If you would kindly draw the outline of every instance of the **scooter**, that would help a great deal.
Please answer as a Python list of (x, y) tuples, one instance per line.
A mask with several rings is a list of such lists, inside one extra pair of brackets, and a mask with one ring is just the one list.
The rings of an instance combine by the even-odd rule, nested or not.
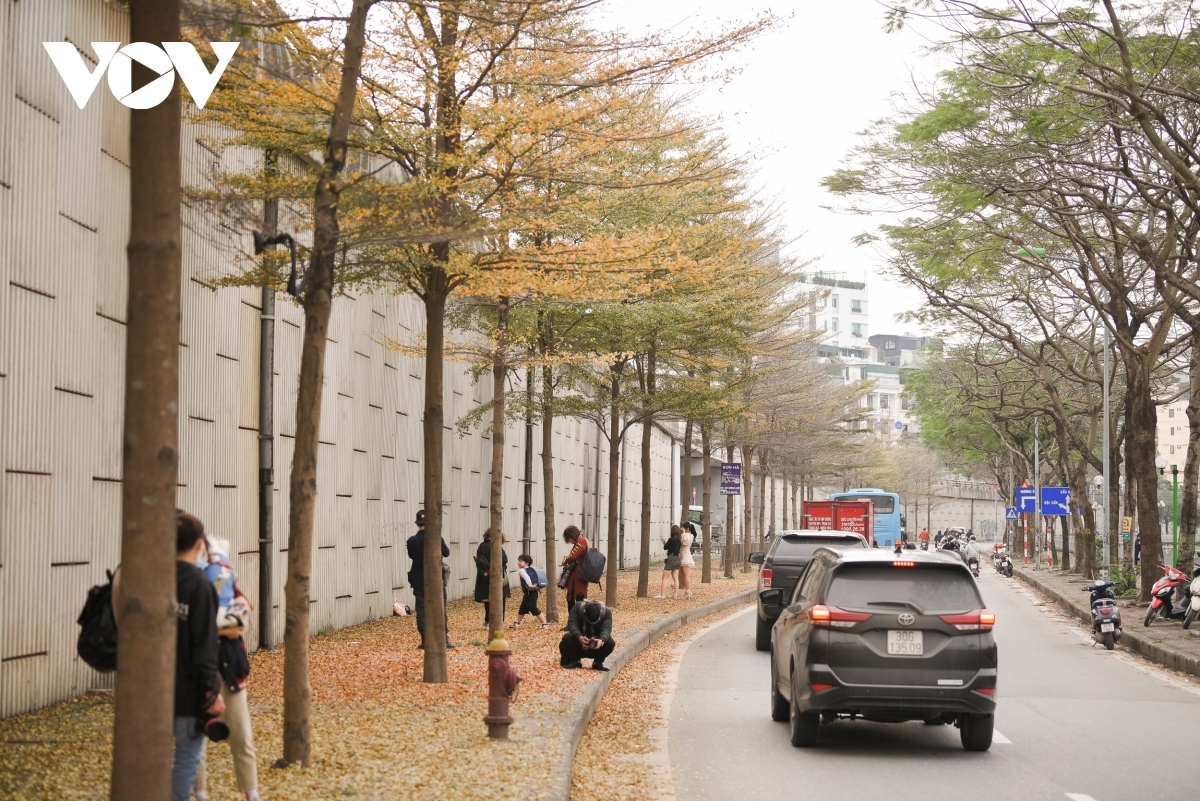
[(979, 559), (974, 556), (968, 556), (968, 566), (974, 577), (978, 578), (980, 574)]
[(1164, 576), (1154, 583), (1152, 590), (1152, 599), (1144, 623), (1146, 627), (1150, 626), (1157, 616), (1161, 616), (1167, 619), (1183, 619), (1190, 604), (1182, 602), (1178, 604), (1172, 604), (1172, 599), (1175, 589), (1189, 579), (1186, 574), (1171, 565), (1163, 566)]
[(1011, 578), (1013, 574), (1013, 565), (1006, 548), (1001, 547), (993, 553), (993, 558), (995, 569), (1002, 575)]
[(1122, 634), (1120, 611), (1111, 588), (1115, 583), (1111, 581), (1097, 580), (1086, 586), (1083, 591), (1090, 593), (1090, 603), (1092, 618), (1092, 629), (1095, 642), (1103, 644), (1107, 650), (1113, 650), (1116, 641)]
[(1193, 572), (1194, 577), (1192, 581), (1189, 590), (1190, 597), (1187, 610), (1182, 623), (1184, 629), (1188, 629), (1200, 613), (1200, 567)]

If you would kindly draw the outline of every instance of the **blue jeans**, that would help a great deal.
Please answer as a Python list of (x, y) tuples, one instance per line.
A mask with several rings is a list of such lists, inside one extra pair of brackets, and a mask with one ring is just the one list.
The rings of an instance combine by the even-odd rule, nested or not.
[(196, 717), (178, 717), (174, 717), (174, 736), (175, 744), (172, 774), (172, 801), (190, 801), (192, 790), (196, 775), (204, 750), (206, 739), (204, 735), (196, 732)]

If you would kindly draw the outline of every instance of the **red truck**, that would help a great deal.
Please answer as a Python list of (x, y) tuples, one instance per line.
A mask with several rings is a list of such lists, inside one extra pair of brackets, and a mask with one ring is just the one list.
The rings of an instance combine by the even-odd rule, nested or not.
[(809, 530), (836, 530), (860, 534), (873, 546), (878, 546), (873, 537), (873, 503), (868, 500), (804, 500), (802, 504), (801, 516), (802, 528)]

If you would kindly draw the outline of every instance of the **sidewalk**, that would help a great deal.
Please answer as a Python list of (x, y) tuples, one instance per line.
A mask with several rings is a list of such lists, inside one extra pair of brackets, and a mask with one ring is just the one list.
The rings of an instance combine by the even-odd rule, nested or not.
[[(562, 782), (556, 767), (571, 732), (575, 704), (586, 686), (606, 675), (588, 670), (563, 671), (557, 665), (558, 626), (545, 632), (526, 626), (506, 633), (523, 680), (512, 710), (516, 720), (508, 741), (488, 741), (483, 720), (487, 706), (482, 605), (463, 600), (450, 605), (451, 639), (460, 646), (449, 652), (449, 683), (429, 686), (421, 682), (422, 658), (413, 617), (385, 619), (314, 637), (311, 645), (313, 764), (309, 769), (272, 770), (269, 766), (281, 754), (283, 649), (253, 654), (249, 692), (258, 753), (260, 787), (267, 801), (354, 796), (372, 799), (527, 799), (548, 797)], [(106, 799), (111, 756), (112, 705), (109, 696), (86, 695), (41, 711), (0, 721), (0, 798), (43, 799)], [(621, 573), (613, 625), (620, 655), (622, 645), (674, 613), (696, 608), (752, 588), (758, 574), (736, 572), (734, 579), (715, 578), (710, 585), (698, 584), (693, 600), (636, 599), (637, 572)], [(238, 798), (226, 744), (209, 746), (209, 792), (213, 801)], [(657, 586), (659, 567), (651, 568), (652, 589)], [(509, 620), (515, 617), (516, 597), (509, 605)]]
[[(1200, 625), (1184, 631), (1179, 621), (1156, 620), (1148, 629), (1143, 623), (1147, 608), (1146, 604), (1134, 605), (1130, 600), (1119, 600), (1124, 631), (1118, 645), (1172, 669), (1200, 677)], [(1014, 567), (1014, 576), (1043, 593), (1070, 614), (1090, 627), (1091, 615), (1088, 605), (1088, 595), (1082, 590), (1088, 582), (1078, 576), (1058, 570), (1033, 571), (1027, 567)]]

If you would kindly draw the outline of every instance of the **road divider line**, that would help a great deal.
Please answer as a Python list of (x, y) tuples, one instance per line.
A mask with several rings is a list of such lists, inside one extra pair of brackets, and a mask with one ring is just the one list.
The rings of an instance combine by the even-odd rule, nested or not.
[(1092, 796), (1080, 793), (1065, 793), (1066, 797), (1072, 801), (1097, 801)]
[(993, 742), (999, 744), (1012, 744), (1012, 741), (999, 732), (994, 730), (993, 731)]

